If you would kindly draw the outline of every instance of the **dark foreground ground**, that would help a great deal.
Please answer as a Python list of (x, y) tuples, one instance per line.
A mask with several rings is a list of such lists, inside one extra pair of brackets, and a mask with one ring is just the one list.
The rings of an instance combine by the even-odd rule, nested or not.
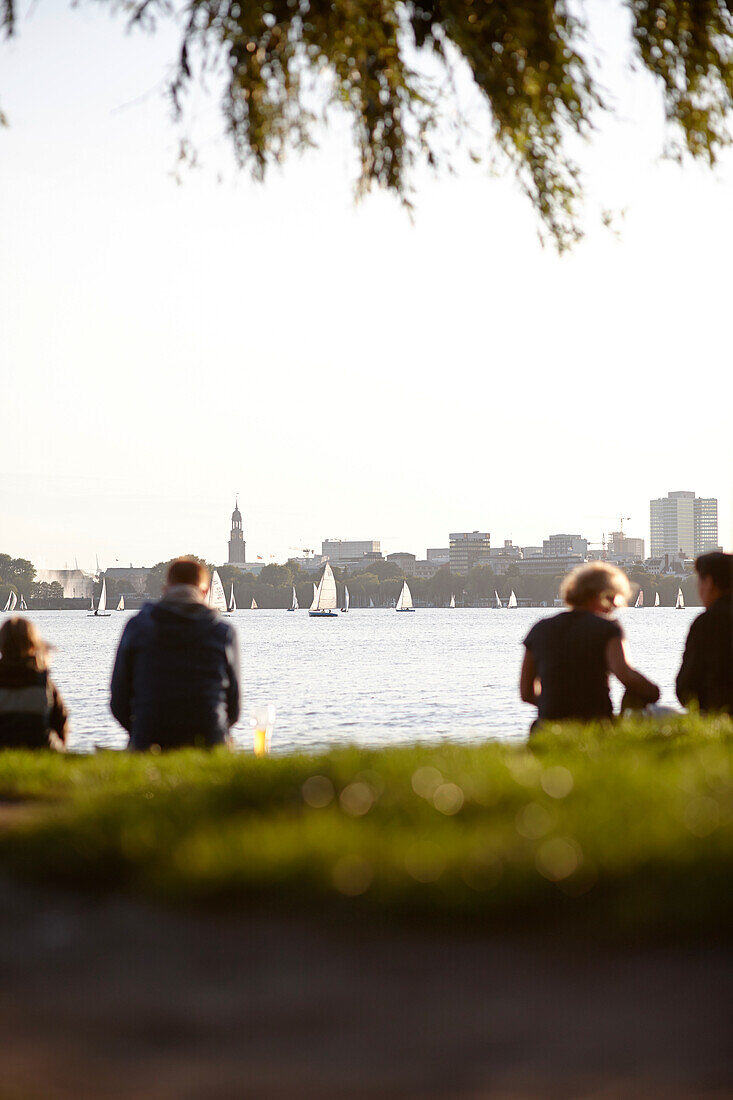
[(528, 939), (392, 929), (306, 918), (186, 916), (125, 901), (90, 902), (60, 895), (34, 894), (4, 883), (0, 888), (0, 1100), (118, 1100), (219, 1100), (318, 1097), (482, 1098), (720, 1098), (733, 1096), (733, 1054), (729, 1040), (733, 959), (724, 948), (580, 948)]

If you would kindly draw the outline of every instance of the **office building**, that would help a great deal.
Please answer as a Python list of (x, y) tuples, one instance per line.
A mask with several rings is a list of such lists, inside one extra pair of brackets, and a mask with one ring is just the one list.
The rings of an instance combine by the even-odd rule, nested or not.
[(475, 565), (489, 564), (490, 536), (489, 532), (472, 531), (474, 532), (454, 532), (449, 534), (449, 557), (451, 572), (465, 574)]
[(694, 528), (695, 550), (696, 555), (720, 548), (718, 538), (718, 502), (716, 498), (695, 498), (694, 507)]
[(406, 552), (397, 552), (386, 556), (386, 560), (398, 566), (406, 577), (415, 575), (415, 571), (416, 555)]
[(622, 531), (610, 533), (607, 544), (607, 556), (610, 561), (644, 561), (644, 539), (630, 538)]
[(586, 557), (588, 552), (588, 541), (579, 535), (563, 534), (551, 535), (543, 541), (543, 556), (554, 558), (562, 557), (568, 555)]
[(340, 567), (350, 565), (367, 564), (371, 561), (382, 559), (380, 540), (351, 540), (327, 539), (322, 542), (322, 557), (329, 560), (332, 564)]
[(426, 554), (426, 560), (434, 562), (441, 565), (450, 563), (450, 551), (449, 546), (445, 548), (437, 548), (427, 549)]
[(701, 553), (714, 549), (718, 546), (717, 498), (698, 498), (692, 491), (677, 491), (668, 493), (667, 497), (650, 500), (651, 557), (662, 557), (666, 554), (681, 554), (685, 557), (692, 558)]

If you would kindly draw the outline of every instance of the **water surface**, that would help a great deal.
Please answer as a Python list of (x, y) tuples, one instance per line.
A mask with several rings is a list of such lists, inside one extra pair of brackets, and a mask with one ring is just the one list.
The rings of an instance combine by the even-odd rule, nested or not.
[[(459, 609), (419, 609), (413, 614), (398, 614), (388, 609), (357, 609), (333, 619), (311, 620), (306, 611), (291, 613), (280, 610), (237, 611), (230, 618), (239, 635), (245, 696), (242, 717), (234, 732), (240, 744), (250, 747), (249, 707), (257, 702), (273, 702), (278, 710), (272, 750), (320, 749), (341, 740), (378, 745), (445, 738), (475, 739), (524, 737), (535, 710), (519, 701), (517, 689), (523, 639), (538, 617), (558, 613), (550, 609)], [(71, 713), (70, 748), (88, 752), (95, 745), (121, 749), (127, 737), (108, 712), (109, 680), (117, 643), (130, 612), (113, 613), (107, 618), (93, 618), (86, 612), (33, 612), (30, 616), (56, 648), (52, 672)], [(632, 661), (661, 686), (663, 703), (675, 706), (674, 683), (689, 625), (701, 609), (625, 609), (619, 616), (627, 633)], [(618, 683), (612, 691), (617, 704), (621, 693)]]

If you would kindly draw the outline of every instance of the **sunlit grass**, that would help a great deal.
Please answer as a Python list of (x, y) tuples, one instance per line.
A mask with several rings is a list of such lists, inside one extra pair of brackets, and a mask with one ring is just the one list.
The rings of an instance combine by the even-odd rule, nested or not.
[[(0, 834), (0, 869), (37, 881), (98, 890), (107, 889), (233, 909), (255, 903), (291, 909), (340, 905), (366, 912), (516, 927), (568, 924), (594, 934), (724, 934), (733, 915), (733, 723), (690, 716), (662, 722), (626, 721), (609, 732), (599, 727), (558, 727), (545, 733), (530, 745), (422, 746), (384, 750), (341, 748), (320, 756), (296, 755), (259, 759), (243, 754), (185, 752), (153, 757), (104, 752), (89, 758), (10, 752), (0, 754), (0, 794), (6, 809)], [(15, 820), (12, 802), (23, 805)]]

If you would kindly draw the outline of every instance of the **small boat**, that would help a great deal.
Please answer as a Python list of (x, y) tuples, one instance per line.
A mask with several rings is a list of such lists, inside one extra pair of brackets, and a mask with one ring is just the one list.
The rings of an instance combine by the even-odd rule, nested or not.
[(501, 599), (497, 591), (495, 590), (494, 598), (495, 602), (494, 606), (499, 609), (503, 607)]
[(20, 598), (19, 607), (19, 611), (27, 611), (28, 607), (25, 600), (23, 595), (21, 594)]
[(643, 609), (644, 605), (643, 589), (640, 588), (635, 602), (634, 607)]
[(216, 568), (212, 575), (209, 590), (207, 603), (208, 607), (221, 613), (226, 613), (227, 609), (227, 601), (223, 584)]
[(407, 581), (403, 581), (403, 586), (396, 604), (395, 610), (399, 612), (413, 612), (415, 611), (410, 590)]
[(287, 609), (290, 611), (294, 611), (299, 610), (299, 606), (295, 586), (292, 586), (292, 602), (290, 608)]
[(656, 591), (655, 596), (654, 605), (655, 607), (659, 607), (661, 603), (659, 593), (660, 592)]
[[(111, 615), (106, 610), (107, 593), (106, 590), (106, 577), (103, 581), (98, 603), (97, 608), (92, 613), (93, 617), (108, 617)], [(93, 605), (93, 599), (92, 601), (92, 607)]]
[(125, 610), (124, 596), (121, 596), (118, 603), (116, 610), (121, 611)]
[(517, 598), (513, 589), (512, 588), (510, 595), (507, 605), (507, 609), (516, 609), (518, 606)]
[(11, 591), (8, 596), (5, 607), (3, 609), (4, 612), (11, 612), (15, 609), (17, 602), (17, 596), (15, 592)]
[(94, 610), (94, 603), (93, 596), (90, 596), (90, 607), (89, 609), (92, 613)]
[(681, 587), (678, 587), (678, 592), (675, 605), (675, 609), (685, 609), (685, 604), (684, 597), (682, 592)]
[(350, 600), (348, 587), (345, 584), (344, 588), (344, 592), (345, 598), (344, 605), (341, 609), (341, 612), (344, 613), (348, 612), (350, 607)]
[(456, 607), (455, 598), (454, 594), (451, 594), (449, 605), (449, 608), (453, 609)]
[(258, 606), (255, 598), (253, 596), (252, 600), (250, 610), (254, 610), (258, 609)]
[(230, 596), (228, 608), (228, 612), (233, 612), (237, 610), (236, 600), (234, 593), (233, 583), (232, 581), (230, 591)]
[(372, 608), (372, 610), (375, 606), (372, 598), (370, 596), (369, 603), (369, 608)]
[(337, 617), (336, 610), (338, 606), (336, 584), (331, 565), (327, 562), (319, 584), (315, 589), (313, 602), (309, 610), (309, 617)]

